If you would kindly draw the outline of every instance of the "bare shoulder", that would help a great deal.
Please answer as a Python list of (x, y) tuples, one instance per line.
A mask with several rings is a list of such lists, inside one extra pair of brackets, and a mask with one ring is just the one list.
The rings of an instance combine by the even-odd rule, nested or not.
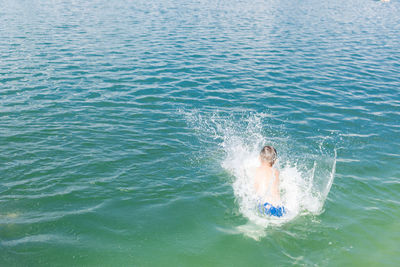
[(277, 176), (279, 176), (280, 173), (279, 170), (274, 168), (275, 174)]

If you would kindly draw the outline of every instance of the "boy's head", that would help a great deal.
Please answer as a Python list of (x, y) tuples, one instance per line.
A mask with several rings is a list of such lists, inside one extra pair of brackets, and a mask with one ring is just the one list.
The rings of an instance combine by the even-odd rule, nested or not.
[(271, 146), (264, 146), (260, 153), (260, 158), (262, 162), (266, 162), (267, 163), (271, 166), (274, 164), (277, 158), (277, 152), (275, 148)]

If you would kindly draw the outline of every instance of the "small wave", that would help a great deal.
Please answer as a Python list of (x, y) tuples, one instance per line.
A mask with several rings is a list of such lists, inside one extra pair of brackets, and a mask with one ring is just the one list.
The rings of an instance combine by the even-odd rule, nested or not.
[(32, 212), (22, 213), (16, 212), (8, 213), (4, 215), (0, 214), (0, 225), (5, 224), (27, 224), (40, 223), (59, 220), (60, 219), (67, 216), (79, 215), (88, 213), (93, 212), (100, 208), (104, 205), (106, 201), (104, 201), (101, 203), (93, 206), (75, 210), (65, 211), (41, 212)]
[(70, 237), (51, 234), (41, 234), (39, 235), (33, 235), (14, 240), (3, 241), (2, 240), (1, 245), (6, 246), (16, 246), (21, 244), (32, 243), (54, 243), (73, 244), (77, 242)]

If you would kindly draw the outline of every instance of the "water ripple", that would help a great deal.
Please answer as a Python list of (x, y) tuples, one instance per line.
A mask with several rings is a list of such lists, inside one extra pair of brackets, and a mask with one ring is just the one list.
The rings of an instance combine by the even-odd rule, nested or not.
[[(379, 239), (397, 230), (399, 177), (399, 144), (397, 140), (400, 132), (399, 55), (400, 6), (397, 1), (278, 1), (274, 0), (252, 1), (103, 1), (3, 1), (0, 13), (0, 207), (0, 238), (7, 249), (0, 253), (1, 265), (37, 265), (44, 257), (51, 265), (132, 265), (131, 256), (135, 265), (193, 265), (192, 259), (206, 265), (223, 262), (227, 265), (256, 265), (267, 258), (271, 263), (308, 265), (379, 264), (374, 261), (390, 254), (393, 238)], [(244, 240), (231, 231), (244, 220), (238, 211), (228, 174), (221, 170), (221, 142), (212, 130), (206, 131), (208, 135), (199, 137), (199, 126), (188, 123), (185, 113), (198, 114), (210, 120), (224, 119), (242, 126), (250, 114), (260, 118), (261, 136), (281, 147), (280, 153), (289, 157), (303, 153), (303, 159), (317, 160), (316, 147), (338, 150), (336, 177), (323, 214), (317, 216), (303, 216), (279, 229), (269, 229), (266, 237), (258, 242)], [(224, 252), (227, 241), (236, 247), (228, 258)], [(83, 236), (78, 245), (70, 233)], [(54, 246), (66, 243), (77, 249)], [(74, 255), (80, 255), (83, 259), (72, 261)], [(371, 256), (372, 250), (380, 255)]]

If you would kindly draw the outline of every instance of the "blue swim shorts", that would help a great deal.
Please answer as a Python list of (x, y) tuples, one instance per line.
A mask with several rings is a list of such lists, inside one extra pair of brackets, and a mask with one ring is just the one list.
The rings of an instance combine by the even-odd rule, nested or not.
[(271, 216), (282, 217), (286, 212), (284, 207), (282, 206), (278, 206), (276, 207), (271, 204), (267, 202), (263, 203), (265, 204), (259, 204), (258, 206), (259, 210), (262, 214)]

